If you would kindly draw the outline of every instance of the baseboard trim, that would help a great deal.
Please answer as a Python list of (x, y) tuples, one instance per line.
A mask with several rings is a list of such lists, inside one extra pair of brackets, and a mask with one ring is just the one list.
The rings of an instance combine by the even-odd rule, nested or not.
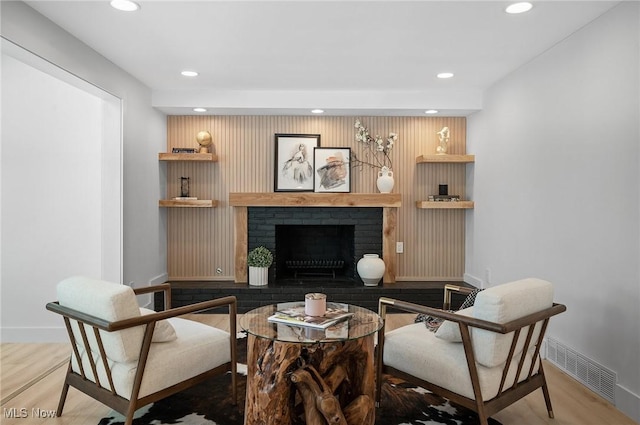
[(640, 424), (640, 395), (634, 393), (628, 389), (618, 384), (615, 390), (616, 408), (636, 422)]
[[(153, 294), (146, 294), (138, 296), (140, 306), (145, 308), (154, 309), (154, 298)], [(159, 275), (152, 278), (148, 281), (148, 286), (153, 286), (162, 284), (168, 281), (168, 273), (163, 273)]]
[(150, 279), (149, 282), (149, 286), (159, 285), (168, 281), (168, 273), (165, 272), (157, 276)]
[(484, 281), (468, 273), (464, 273), (463, 277), (464, 281), (465, 282), (470, 284), (476, 287), (477, 288), (481, 289), (485, 288)]
[(397, 282), (464, 282), (463, 278), (450, 276), (424, 277), (426, 276), (403, 276), (399, 277), (395, 277)]

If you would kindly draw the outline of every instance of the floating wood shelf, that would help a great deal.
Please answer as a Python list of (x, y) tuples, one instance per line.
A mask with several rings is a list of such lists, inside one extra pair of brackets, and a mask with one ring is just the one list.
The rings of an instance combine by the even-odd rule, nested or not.
[(159, 161), (179, 161), (214, 162), (218, 161), (217, 155), (210, 153), (159, 153)]
[(474, 209), (474, 201), (416, 201), (416, 207), (422, 209)]
[(170, 199), (166, 200), (159, 200), (159, 207), (167, 207), (190, 208), (213, 208), (218, 206), (218, 201), (214, 200), (179, 200)]
[(373, 207), (396, 208), (401, 206), (401, 195), (397, 193), (324, 193), (301, 192), (290, 193), (277, 192), (273, 193), (229, 193), (229, 205), (237, 207), (249, 207), (253, 206), (272, 207), (282, 206), (283, 207), (293, 207), (297, 206), (306, 207)]
[(475, 155), (452, 155), (447, 154), (443, 155), (421, 155), (416, 158), (416, 163), (471, 163), (475, 162)]

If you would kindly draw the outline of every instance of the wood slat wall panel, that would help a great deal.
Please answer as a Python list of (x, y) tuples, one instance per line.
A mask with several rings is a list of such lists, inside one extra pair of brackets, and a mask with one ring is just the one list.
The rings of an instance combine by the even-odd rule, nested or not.
[[(232, 280), (234, 275), (234, 209), (228, 205), (228, 192), (273, 192), (274, 177), (274, 133), (321, 134), (321, 147), (350, 147), (361, 157), (363, 148), (355, 139), (355, 117), (243, 116), (168, 116), (167, 121), (167, 152), (174, 147), (199, 147), (194, 136), (201, 130), (209, 130), (213, 137), (212, 152), (218, 155), (218, 163), (164, 162), (159, 166), (166, 167), (168, 198), (179, 194), (179, 176), (191, 177), (191, 194), (202, 199), (215, 199), (219, 201), (218, 208), (167, 208), (168, 273), (171, 279)], [(439, 141), (436, 132), (446, 125), (451, 129), (450, 154), (466, 154), (466, 118), (433, 117), (359, 117), (372, 135), (379, 134), (385, 138), (389, 132), (396, 132), (399, 138), (392, 153), (395, 186), (393, 192), (402, 194), (402, 204), (397, 217), (397, 241), (404, 241), (404, 254), (396, 254), (397, 280), (461, 280), (464, 272), (464, 210), (423, 210), (415, 207), (415, 201), (426, 199), (427, 195), (437, 193), (439, 183), (448, 184), (450, 194), (465, 195), (465, 164), (415, 164), (416, 156), (434, 153)], [(376, 193), (377, 169), (352, 170), (352, 193)], [(223, 272), (216, 274), (218, 266)]]

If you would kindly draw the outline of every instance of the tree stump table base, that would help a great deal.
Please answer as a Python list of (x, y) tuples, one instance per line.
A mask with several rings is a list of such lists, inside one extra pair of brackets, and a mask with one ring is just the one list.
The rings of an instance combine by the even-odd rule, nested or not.
[(375, 419), (374, 396), (375, 387), (374, 362), (374, 339), (373, 334), (350, 340), (330, 342), (324, 341), (312, 344), (280, 341), (248, 335), (247, 377), (247, 395), (245, 409), (245, 425), (256, 425), (305, 423), (309, 425), (373, 425)]

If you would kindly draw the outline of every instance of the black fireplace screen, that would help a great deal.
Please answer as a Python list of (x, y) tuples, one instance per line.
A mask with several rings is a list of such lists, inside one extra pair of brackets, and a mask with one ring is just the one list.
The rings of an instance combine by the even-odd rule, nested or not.
[(354, 225), (277, 225), (275, 230), (276, 236), (276, 279), (297, 278), (316, 276), (321, 276), (333, 279), (340, 278), (353, 278), (355, 274)]

